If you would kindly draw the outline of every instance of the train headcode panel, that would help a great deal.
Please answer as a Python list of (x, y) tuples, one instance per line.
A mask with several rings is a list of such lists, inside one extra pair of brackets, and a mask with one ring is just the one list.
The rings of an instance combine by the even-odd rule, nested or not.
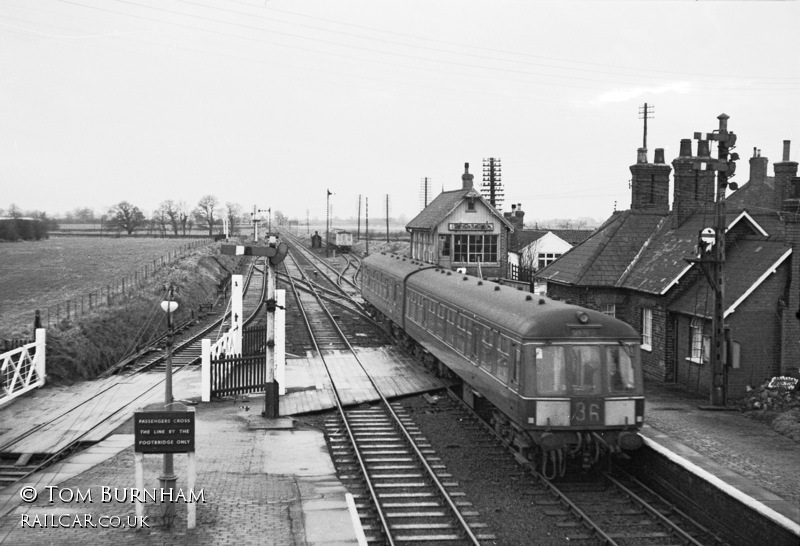
[(134, 412), (134, 430), (135, 436), (134, 451), (142, 453), (186, 453), (195, 451), (195, 413), (191, 411)]

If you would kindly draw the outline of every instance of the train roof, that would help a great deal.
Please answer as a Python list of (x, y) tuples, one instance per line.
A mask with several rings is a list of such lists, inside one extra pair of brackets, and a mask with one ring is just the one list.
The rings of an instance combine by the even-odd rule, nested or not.
[(559, 338), (604, 337), (638, 340), (640, 336), (631, 326), (615, 318), (596, 311), (587, 309), (485, 280), (407, 258), (382, 253), (372, 255), (364, 260), (365, 265), (381, 269), (385, 273), (401, 280), (407, 279), (408, 286), (430, 294), (440, 300), (451, 302), (456, 307), (465, 309), (503, 328), (530, 339), (542, 338), (547, 339)]

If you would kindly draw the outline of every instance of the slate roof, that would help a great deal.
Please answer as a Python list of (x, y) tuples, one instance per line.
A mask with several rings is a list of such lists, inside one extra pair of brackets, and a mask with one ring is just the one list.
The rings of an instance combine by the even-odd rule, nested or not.
[(415, 229), (424, 230), (431, 230), (440, 224), (455, 208), (459, 204), (471, 193), (476, 197), (476, 201), (480, 201), (488, 208), (509, 228), (512, 227), (510, 223), (473, 188), (468, 188), (441, 192), (414, 218), (406, 225), (406, 230), (411, 230)]
[[(671, 215), (647, 213), (639, 211), (624, 211), (616, 213), (585, 242), (575, 247), (551, 264), (537, 273), (537, 278), (574, 285), (619, 287), (654, 294), (662, 294), (672, 287), (690, 266), (683, 258), (694, 255), (700, 231), (704, 228), (713, 226), (714, 218), (703, 214), (695, 214), (674, 230)], [(770, 235), (783, 236), (783, 228), (777, 215), (757, 215), (752, 218)], [(725, 217), (728, 226), (741, 215), (741, 210), (730, 210)], [(761, 233), (756, 229), (752, 229), (755, 236)], [(738, 221), (750, 222), (745, 218)]]
[[(772, 269), (775, 265), (791, 248), (782, 241), (758, 239), (740, 239), (726, 250), (726, 262), (724, 270), (725, 288), (726, 314), (737, 301), (750, 290), (761, 277)], [(669, 306), (667, 310), (688, 315), (704, 317), (710, 319), (713, 313), (713, 291), (703, 277), (700, 282), (694, 283)]]
[(587, 239), (567, 252), (560, 258), (537, 273), (537, 278), (562, 283), (585, 286), (615, 286), (639, 253), (643, 246), (667, 216), (663, 214), (642, 211), (629, 210), (616, 212)]
[(761, 213), (775, 211), (775, 200), (774, 177), (768, 177), (764, 180), (751, 180), (744, 184), (737, 190), (730, 195), (726, 197), (727, 206), (731, 208), (747, 209), (753, 213)]

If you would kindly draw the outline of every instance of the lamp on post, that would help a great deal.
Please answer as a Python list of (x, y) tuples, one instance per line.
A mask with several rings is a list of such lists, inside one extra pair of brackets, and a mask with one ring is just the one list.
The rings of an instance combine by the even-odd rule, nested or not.
[[(167, 314), (167, 323), (168, 329), (166, 341), (166, 349), (167, 353), (165, 387), (165, 411), (172, 411), (173, 396), (172, 389), (172, 359), (173, 327), (172, 314), (178, 309), (178, 303), (172, 299), (174, 291), (173, 286), (169, 286), (168, 291), (168, 299), (160, 303), (161, 307)], [(164, 490), (168, 490), (170, 502), (166, 505), (165, 516), (166, 521), (171, 522), (174, 515), (175, 509), (172, 499), (174, 498), (174, 490), (177, 479), (174, 472), (173, 459), (173, 453), (164, 453), (162, 476), (159, 477), (162, 490), (162, 496)]]

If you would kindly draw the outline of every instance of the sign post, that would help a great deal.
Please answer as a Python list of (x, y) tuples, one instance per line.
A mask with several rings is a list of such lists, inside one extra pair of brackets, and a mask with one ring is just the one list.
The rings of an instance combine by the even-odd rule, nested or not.
[[(181, 404), (170, 404), (165, 411), (142, 411), (134, 413), (135, 488), (140, 492), (145, 492), (144, 481), (143, 458), (146, 453), (164, 454), (165, 460), (169, 457), (170, 464), (174, 453), (188, 453), (188, 487), (190, 492), (187, 508), (187, 527), (192, 530), (196, 524), (196, 509), (194, 489), (196, 480), (195, 434), (195, 417), (194, 408), (187, 408)], [(180, 495), (176, 494), (174, 488), (176, 479), (173, 475), (171, 483), (165, 484), (164, 477), (160, 478), (162, 483), (161, 492), (161, 500), (168, 499), (165, 515), (170, 523), (174, 514), (174, 502)], [(135, 499), (135, 511), (139, 521), (143, 521), (142, 497)]]

